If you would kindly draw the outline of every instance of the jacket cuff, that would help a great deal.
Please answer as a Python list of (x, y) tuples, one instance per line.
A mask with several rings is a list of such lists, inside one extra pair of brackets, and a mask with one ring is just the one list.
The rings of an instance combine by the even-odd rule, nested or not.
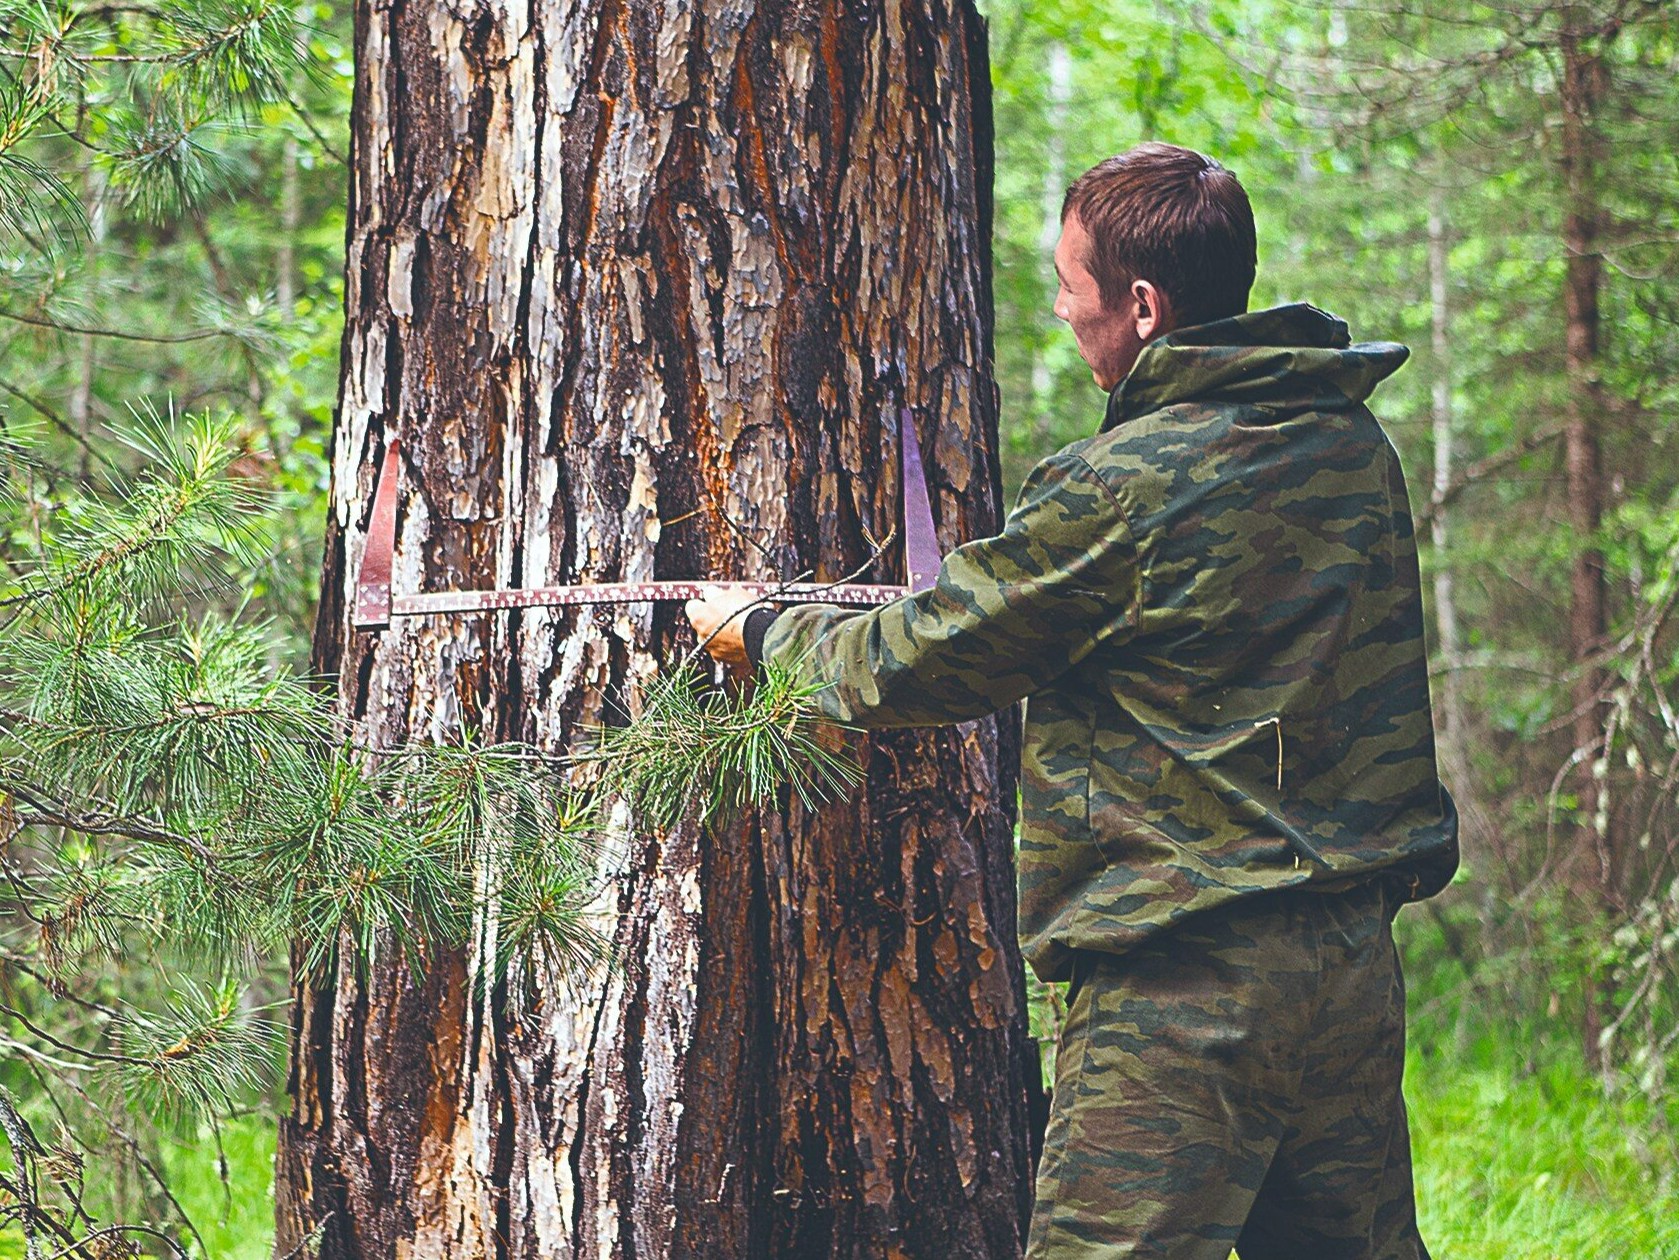
[(759, 665), (763, 658), (763, 647), (766, 634), (778, 615), (777, 609), (765, 607), (752, 610), (747, 616), (742, 626), (742, 637), (746, 655), (753, 665)]

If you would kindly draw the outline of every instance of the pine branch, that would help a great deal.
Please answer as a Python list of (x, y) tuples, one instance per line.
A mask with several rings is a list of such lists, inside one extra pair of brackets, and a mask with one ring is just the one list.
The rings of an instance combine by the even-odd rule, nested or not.
[(205, 861), (215, 862), (218, 855), (190, 836), (170, 832), (148, 819), (105, 814), (70, 811), (44, 804), (28, 789), (10, 782), (5, 788), (11, 795), (28, 803), (29, 808), (16, 813), (17, 820), (25, 825), (45, 825), (58, 826), (79, 834), (90, 836), (119, 836), (151, 844), (159, 844), (188, 851)]
[(253, 122), (260, 107), (291, 100), (290, 80), (318, 72), (300, 38), (293, 5), (276, 0), (171, 0), (154, 8), (104, 8), (90, 12), (107, 17), (112, 27), (83, 38), (81, 30), (90, 11), (10, 5), (2, 13), (8, 42), (0, 46), (0, 58), (18, 67), (0, 87), (0, 230), (67, 243), (84, 234), (87, 226), (80, 201), (52, 170), (18, 150), (38, 134), (57, 133), (101, 155), (114, 183), (143, 214), (155, 218), (198, 204), (227, 183), (233, 164), (213, 141), (230, 123)]
[(219, 337), (237, 337), (238, 332), (223, 328), (204, 329), (182, 334), (147, 334), (118, 329), (83, 326), (12, 311), (0, 310), (0, 318), (74, 335), (81, 335), (155, 344), (179, 344), (196, 342)]
[(21, 236), (68, 246), (85, 234), (88, 225), (79, 199), (54, 171), (19, 152), (17, 148), (51, 117), (55, 102), (47, 80), (39, 76), (31, 83), (16, 77), (0, 88), (0, 229)]
[(7, 380), (0, 379), (0, 390), (23, 402), (80, 446), (90, 459), (95, 459), (108, 468), (113, 467), (108, 456), (92, 444), (82, 432), (51, 408), (40, 398), (19, 388)]
[[(310, 798), (316, 824), (334, 835), (302, 861), (281, 861), (299, 810), (294, 789), (337, 759), (340, 733), (307, 680), (274, 671), (271, 635), (225, 592), (268, 553), (251, 482), (234, 471), (249, 453), (243, 424), (141, 412), (126, 429), (127, 458), (62, 415), (44, 386), (19, 376), (0, 391), (32, 409), (111, 472), (103, 485), (75, 488), (49, 461), (17, 466), (8, 424), (0, 460), (0, 508), (9, 541), (0, 592), (0, 894), (10, 924), (0, 965), (9, 977), (0, 1043), (41, 1085), (30, 1102), (49, 1098), (66, 1130), (110, 1126), (93, 1141), (67, 1135), (64, 1169), (79, 1148), (140, 1169), (180, 1209), (142, 1143), (144, 1125), (247, 1105), (251, 1091), (272, 1081), (274, 1030), (225, 989), (188, 994), (177, 981), (180, 965), (245, 967), (314, 926), (356, 951), (400, 934), (426, 946), (462, 944), (479, 902), (456, 832), (413, 840), (396, 777), (356, 750), (352, 802)], [(0, 0), (0, 229), (14, 253), (13, 293), (57, 292), (78, 276), (55, 251), (85, 227), (82, 200), (109, 207), (108, 186), (154, 216), (219, 192), (246, 153), (227, 141), (262, 108), (296, 98), (297, 72), (312, 69), (290, 5), (279, 0), (199, 0), (78, 8), (52, 0)], [(205, 302), (161, 334), (66, 307), (41, 310), (24, 295), (2, 314), (19, 349), (46, 328), (73, 337), (164, 347), (236, 343), (247, 359), (271, 350), (273, 323), (256, 305)], [(32, 1257), (104, 1254), (150, 1238), (182, 1255), (172, 1234), (205, 1248), (190, 1218), (132, 1227), (89, 1220), (73, 1182), (53, 1188), (51, 1164), (42, 1159), (28, 1215), (0, 1202), (7, 1236), (23, 1221)], [(104, 1001), (113, 970), (138, 962), (146, 984), (182, 990), (166, 1010), (120, 1010)], [(139, 1119), (128, 1128), (77, 1082), (105, 1075)], [(525, 826), (501, 828), (490, 818), (478, 833), (486, 854), (508, 862)], [(281, 899), (255, 879), (278, 864), (292, 876)], [(415, 847), (427, 848), (418, 875), (407, 868)], [(66, 446), (44, 425), (40, 445)]]
[(688, 668), (657, 679), (647, 688), (642, 713), (623, 727), (597, 729), (594, 747), (577, 760), (600, 771), (599, 792), (623, 800), (638, 820), (660, 831), (671, 828), (691, 809), (697, 809), (702, 824), (721, 811), (735, 811), (767, 800), (778, 788), (786, 784), (809, 809), (860, 782), (863, 774), (852, 758), (828, 748), (823, 731), (836, 729), (817, 715), (810, 701), (820, 688), (797, 682), (790, 673), (771, 664), (763, 670), (753, 691), (743, 698), (708, 689), (697, 671)]
[(256, 1087), (263, 1077), (262, 1064), (277, 1042), (279, 1027), (242, 1008), (239, 992), (227, 984), (212, 992), (188, 981), (179, 988), (166, 1009), (155, 1012), (130, 1012), (112, 1031), (123, 1052), (116, 1064), (130, 1103), (172, 1123), (230, 1106), (237, 1093)]
[(277, 1026), (243, 1009), (238, 991), (226, 986), (212, 993), (188, 982), (173, 996), (167, 1010), (157, 1013), (128, 1010), (110, 1022), (108, 1031), (122, 1049), (115, 1053), (78, 1045), (53, 1034), (15, 1006), (0, 1002), (0, 1011), (41, 1042), (95, 1066), (116, 1071), (131, 1102), (150, 1115), (171, 1122), (208, 1114), (230, 1105), (237, 1094), (259, 1084), (261, 1060), (272, 1051), (278, 1035)]
[(232, 475), (232, 427), (197, 418), (180, 425), (143, 412), (126, 436), (140, 462), (136, 474), (53, 508), (35, 530), (38, 557), (21, 590), (0, 605), (0, 828), (18, 861), (3, 862), (7, 910), (35, 928), (17, 946), (47, 993), (103, 1020), (111, 1045), (92, 1043), (13, 1001), (0, 1014), (23, 1031), (4, 1041), (42, 1073), (112, 1072), (135, 1110), (165, 1123), (225, 1111), (271, 1077), (272, 1028), (235, 1001), (231, 989), (195, 990), (169, 975), (177, 994), (164, 1010), (113, 1008), (69, 992), (88, 964), (180, 951), (232, 973), (291, 941), (314, 969), (341, 957), (355, 968), (395, 946), (422, 968), (439, 949), (475, 948), (474, 984), (494, 984), (519, 973), (531, 984), (559, 981), (605, 956), (605, 943), (588, 914), (598, 894), (594, 804), (565, 788), (562, 763), (523, 746), (406, 747), (377, 753), (351, 745), (306, 680), (273, 671), (265, 628), (235, 613), (188, 622), (179, 609), (188, 574), (230, 554), (256, 501)]
[(251, 491), (225, 475), (239, 452), (229, 418), (189, 417), (178, 426), (149, 407), (142, 407), (116, 436), (148, 460), (148, 469), (134, 485), (113, 484), (114, 500), (88, 502), (82, 523), (59, 538), (52, 561), (40, 569), (32, 586), (0, 600), (0, 611), (63, 594), (78, 596), (72, 603), (86, 605), (95, 585), (131, 594), (136, 587), (163, 592), (172, 588), (192, 559), (217, 551), (249, 561), (258, 551), (254, 527), (257, 503)]
[(286, 72), (304, 68), (293, 6), (273, 0), (171, 0), (166, 9), (173, 27), (172, 37), (180, 42), (173, 52), (175, 60), (200, 93), (227, 108), (245, 109), (256, 103), (284, 100)]
[[(181, 1203), (163, 1173), (147, 1155), (136, 1137), (110, 1114), (106, 1107), (77, 1081), (60, 1078), (57, 1083), (75, 1095), (89, 1114), (96, 1118), (105, 1132), (116, 1137), (128, 1151), (135, 1164), (149, 1179), (172, 1209), (196, 1246), (196, 1254), (206, 1256), (211, 1254), (206, 1247), (203, 1237), (192, 1216)], [(176, 1244), (175, 1255), (184, 1257), (185, 1251)]]
[(0, 959), (7, 967), (27, 976), (39, 984), (56, 1000), (65, 1000), (92, 1013), (108, 1018), (118, 1015), (117, 1009), (106, 1004), (88, 999), (71, 991), (60, 978), (52, 976), (33, 967), (25, 957), (9, 951), (0, 950)]
[(120, 1064), (139, 1061), (124, 1055), (114, 1055), (88, 1049), (66, 1042), (32, 1022), (23, 1012), (7, 1004), (0, 1003), (0, 1014), (5, 1014), (23, 1026), (29, 1033), (57, 1049), (94, 1063), (105, 1063)]

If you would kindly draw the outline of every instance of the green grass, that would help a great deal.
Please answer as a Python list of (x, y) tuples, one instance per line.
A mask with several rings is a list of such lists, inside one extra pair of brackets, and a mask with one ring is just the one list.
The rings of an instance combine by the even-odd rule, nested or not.
[[(245, 1117), (223, 1126), (228, 1177), (225, 1187), (219, 1171), (215, 1144), (207, 1129), (199, 1139), (166, 1142), (163, 1152), (163, 1166), (174, 1194), (198, 1228), (205, 1245), (201, 1252), (188, 1236), (182, 1240), (190, 1255), (207, 1260), (270, 1260), (273, 1242), (273, 1165), (276, 1132), (272, 1120), (261, 1117)], [(25, 1253), (22, 1235), (15, 1229), (0, 1230), (0, 1260), (22, 1260)], [(99, 1175), (91, 1161), (86, 1180), (90, 1196), (97, 1192)], [(10, 1168), (9, 1156), (0, 1156), (4, 1167)], [(47, 1255), (57, 1249), (48, 1245)]]
[(208, 1137), (197, 1143), (172, 1146), (165, 1151), (166, 1172), (181, 1203), (202, 1234), (208, 1253), (206, 1260), (268, 1260), (272, 1252), (274, 1229), (273, 1171), (276, 1136), (274, 1121), (264, 1117), (247, 1117), (223, 1128), (223, 1146), (228, 1160), (228, 1179), (225, 1187), (218, 1173), (215, 1145)]
[(1605, 1100), (1596, 1082), (1577, 1065), (1557, 1064), (1527, 1075), (1498, 1059), (1515, 1057), (1490, 1050), (1469, 1065), (1440, 1054), (1412, 1053), (1407, 1078), (1420, 1218), (1425, 1238), (1435, 1256), (1482, 1260), (1679, 1260), (1679, 1178), (1673, 1141), (1659, 1139), (1660, 1121), (1642, 1099)]
[(1410, 1110), (1420, 1218), (1434, 1255), (1471, 1260), (1679, 1260), (1679, 1100), (1670, 1091), (1660, 1105), (1628, 1086), (1606, 1095), (1601, 1081), (1586, 1069), (1581, 1039), (1582, 975), (1595, 936), (1563, 907), (1560, 918), (1545, 918), (1545, 907), (1529, 908), (1541, 924), (1539, 950), (1456, 956), (1442, 934), (1441, 918), (1455, 919), (1466, 942), (1478, 941), (1482, 923), (1472, 902), (1444, 905), (1443, 915), (1409, 911), (1395, 924), (1407, 974), (1410, 1021), (1406, 1095)]

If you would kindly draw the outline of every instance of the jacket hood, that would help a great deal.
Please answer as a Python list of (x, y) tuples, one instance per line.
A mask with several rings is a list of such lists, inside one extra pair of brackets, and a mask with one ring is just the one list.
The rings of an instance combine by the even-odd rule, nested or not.
[(1380, 382), (1397, 370), (1410, 355), (1406, 346), (1391, 342), (1351, 343), (1345, 322), (1304, 302), (1252, 312), (1178, 330), (1145, 345), (1131, 371), (1112, 391), (1102, 431), (1143, 414), (1179, 403), (1199, 400), (1241, 403), (1291, 404), (1320, 409), (1341, 409), (1364, 401)]

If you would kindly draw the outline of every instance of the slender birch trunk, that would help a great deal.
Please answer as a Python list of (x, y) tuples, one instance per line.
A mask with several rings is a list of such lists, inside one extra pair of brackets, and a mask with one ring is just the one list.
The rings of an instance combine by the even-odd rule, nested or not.
[[(342, 712), (367, 743), (518, 737), (561, 751), (637, 704), (638, 686), (692, 643), (679, 607), (640, 605), (404, 620), (371, 635), (350, 629), (348, 592), (362, 552), (376, 467), (391, 439), (404, 443), (394, 583), (407, 590), (714, 576), (836, 578), (862, 563), (899, 518), (897, 407), (916, 408), (944, 545), (995, 529), (999, 495), (989, 293), (990, 143), (984, 32), (967, 0), (765, 6), (747, 0), (363, 2), (358, 6), (346, 333), (316, 665), (337, 678)], [(789, 801), (719, 832), (641, 836), (612, 858), (606, 902), (617, 962), (579, 987), (475, 990), (470, 957), (443, 959), (419, 975), (392, 958), (296, 984), (290, 1093), (278, 1160), (278, 1253), (319, 1229), (323, 1257), (1015, 1257), (1030, 1201), (1029, 1094), (1036, 1076), (1014, 930), (1012, 827), (1016, 726), (1005, 719), (856, 741), (869, 781), (854, 799), (810, 814)], [(902, 580), (896, 548), (874, 580)]]
[[(91, 479), (91, 448), (93, 388), (97, 364), (97, 339), (91, 332), (79, 335), (75, 384), (67, 401), (68, 421), (82, 438), (79, 474), (84, 483)], [(108, 178), (103, 168), (90, 161), (84, 169), (83, 194), (88, 225), (88, 236), (83, 248), (84, 265), (90, 277), (97, 283), (101, 255), (108, 231)]]
[(282, 318), (288, 320), (293, 317), (296, 300), (297, 271), (295, 257), (296, 238), (301, 221), (300, 162), (300, 144), (295, 134), (288, 134), (283, 144), (281, 159), (280, 235), (276, 251), (275, 266), (276, 305)]
[(1430, 526), (1433, 554), (1433, 598), (1438, 644), (1444, 669), (1441, 691), (1441, 740), (1456, 780), (1454, 790), (1462, 794), (1468, 787), (1461, 672), (1463, 659), (1450, 554), (1450, 508), (1448, 498), (1454, 470), (1454, 425), (1452, 407), (1452, 360), (1450, 332), (1448, 241), (1442, 197), (1437, 192), (1430, 207), (1428, 223), (1432, 359), (1434, 368), (1431, 415), (1433, 458)]
[[(1061, 202), (1068, 184), (1064, 138), (1072, 86), (1072, 66), (1069, 51), (1064, 42), (1057, 40), (1049, 45), (1047, 64), (1048, 109), (1045, 170), (1040, 193), (1042, 224), (1037, 243), (1043, 276), (1051, 294), (1055, 293), (1057, 282), (1053, 262), (1054, 249), (1059, 240)], [(1052, 407), (1053, 378), (1048, 361), (1041, 349), (1034, 347), (1032, 359), (1031, 385), (1033, 406), (1040, 428), (1047, 427)]]

